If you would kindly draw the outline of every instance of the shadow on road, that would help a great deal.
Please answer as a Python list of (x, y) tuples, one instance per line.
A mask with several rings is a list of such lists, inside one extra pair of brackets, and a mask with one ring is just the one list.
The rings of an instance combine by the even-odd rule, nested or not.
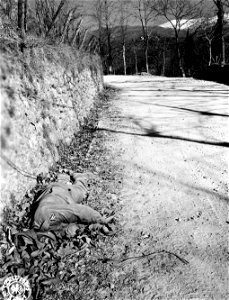
[(222, 147), (229, 147), (229, 143), (227, 142), (217, 142), (201, 140), (187, 138), (173, 135), (170, 135), (162, 134), (153, 127), (155, 126), (153, 126), (149, 129), (144, 129), (145, 133), (141, 133), (127, 132), (120, 130), (115, 130), (107, 128), (97, 128), (97, 130), (102, 131), (106, 131), (111, 133), (122, 134), (137, 136), (149, 137), (158, 138), (163, 138), (175, 140), (179, 140), (189, 142), (197, 143), (201, 144), (217, 146)]
[[(192, 184), (191, 184), (186, 180), (185, 182), (185, 178), (182, 180), (177, 179), (177, 177), (171, 175), (171, 173), (169, 174), (166, 173), (155, 169), (144, 167), (140, 164), (138, 164), (131, 162), (137, 169), (142, 171), (144, 173), (149, 173), (153, 174), (154, 178), (156, 176), (158, 176), (158, 178), (163, 179), (160, 183), (161, 185), (163, 181), (165, 183), (163, 184), (168, 186), (169, 182), (173, 182), (172, 183), (177, 185), (178, 184), (187, 188), (191, 191), (193, 191), (193, 190), (205, 193), (209, 195), (212, 195), (216, 197), (220, 200), (222, 200), (228, 202), (229, 200), (228, 196), (223, 195), (225, 194), (220, 193), (216, 190), (201, 186), (196, 183), (196, 185)], [(126, 164), (130, 163), (129, 161), (125, 161)]]
[(164, 107), (169, 108), (178, 109), (176, 110), (181, 110), (189, 112), (197, 113), (201, 115), (210, 116), (229, 117), (229, 115), (227, 114), (223, 114), (217, 113), (206, 111), (195, 110), (181, 107), (165, 105), (157, 104), (153, 104), (156, 106)]

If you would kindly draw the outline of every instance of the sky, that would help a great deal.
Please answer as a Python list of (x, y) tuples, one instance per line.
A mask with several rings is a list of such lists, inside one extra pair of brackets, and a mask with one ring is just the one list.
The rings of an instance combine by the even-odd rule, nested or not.
[[(93, 8), (96, 1), (97, 0), (69, 0), (74, 4), (78, 3), (80, 6), (84, 15), (86, 14), (90, 14), (90, 12), (93, 12)], [(94, 27), (95, 25), (93, 20), (92, 19), (92, 18), (85, 17), (84, 24), (85, 27), (90, 27), (90, 26)], [(159, 18), (153, 20), (152, 25), (156, 25), (165, 23), (166, 21), (163, 17), (159, 17)], [(209, 8), (213, 6), (213, 0), (204, 0), (205, 2), (205, 9), (208, 10), (209, 10)], [(139, 20), (135, 18), (131, 18), (130, 25), (134, 26), (139, 25), (141, 25)], [(129, 0), (134, 3), (130, 6), (133, 7), (135, 6), (133, 5), (139, 0)], [(118, 16), (116, 16), (117, 24), (115, 25), (119, 25), (118, 22)], [(198, 2), (198, 0), (190, 0), (193, 2)], [(112, 0), (114, 1), (116, 0)]]
[[(94, 6), (97, 0), (68, 0), (71, 6), (78, 6), (79, 8), (79, 12), (81, 12), (83, 16), (83, 26), (84, 28), (88, 28), (92, 30), (96, 30), (96, 24), (92, 17), (88, 16), (94, 12)], [(168, 22), (162, 17), (160, 17), (156, 19), (154, 18), (151, 23), (152, 27), (154, 25), (162, 24)], [(129, 25), (132, 26), (140, 26), (141, 24), (139, 19), (132, 17), (130, 19)], [(204, 0), (205, 2), (205, 8), (206, 10), (213, 5), (213, 0)], [(119, 25), (119, 20), (118, 15), (115, 15), (114, 18), (116, 23), (115, 26)], [(134, 4), (129, 7), (133, 8), (135, 3), (139, 0), (129, 0)], [(197, 0), (191, 0), (189, 1), (195, 2), (199, 1)], [(110, 1), (117, 1), (118, 3), (118, 0), (107, 0)], [(57, 3), (61, 2), (59, 1), (61, 0), (56, 0)], [(31, 2), (35, 1), (36, 0), (32, 0)]]

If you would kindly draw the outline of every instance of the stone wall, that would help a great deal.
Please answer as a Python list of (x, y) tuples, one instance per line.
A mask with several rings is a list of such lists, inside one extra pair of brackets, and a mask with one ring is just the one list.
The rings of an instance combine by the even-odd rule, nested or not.
[(5, 206), (10, 206), (21, 199), (29, 188), (36, 184), (36, 175), (42, 172), (47, 172), (50, 167), (58, 158), (57, 146), (61, 142), (69, 144), (74, 134), (79, 130), (79, 126), (83, 124), (89, 113), (98, 94), (102, 90), (103, 84), (102, 73), (99, 58), (74, 52), (68, 47), (56, 48), (48, 46), (28, 49), (22, 54), (3, 53), (0, 57), (1, 105), (1, 185), (0, 218), (4, 215), (2, 213)]

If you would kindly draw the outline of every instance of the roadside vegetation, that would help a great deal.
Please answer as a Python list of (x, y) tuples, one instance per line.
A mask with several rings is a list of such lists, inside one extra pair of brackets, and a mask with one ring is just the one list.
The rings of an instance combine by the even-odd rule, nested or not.
[[(97, 53), (88, 52), (88, 45), (85, 43), (87, 32), (81, 28), (82, 21), (82, 17), (78, 10), (78, 5), (72, 6), (68, 0), (54, 1), (37, 0), (35, 1), (21, 0), (17, 1), (9, 0), (3, 0), (0, 4), (0, 50), (3, 54), (18, 55), (20, 60), (27, 59), (32, 61), (33, 66), (39, 65), (39, 61), (44, 58), (54, 63), (56, 62), (66, 68), (73, 63), (80, 73), (85, 67), (101, 69), (101, 65)], [(44, 53), (43, 57), (32, 57), (36, 50), (39, 52), (40, 48)], [(35, 68), (33, 71), (37, 74), (42, 77), (42, 71)]]
[[(90, 183), (90, 194), (87, 202), (90, 206), (108, 216), (114, 213), (114, 209), (118, 201), (118, 193), (122, 179), (118, 167), (110, 163), (110, 153), (104, 146), (104, 134), (96, 130), (98, 119), (102, 112), (105, 113), (108, 102), (108, 98), (115, 94), (113, 89), (105, 88), (103, 95), (100, 95), (100, 99), (92, 110), (85, 124), (75, 136), (70, 146), (59, 146), (60, 159), (50, 170), (47, 174), (37, 174), (37, 185), (26, 193), (21, 202), (12, 209), (5, 209), (4, 219), (0, 229), (1, 242), (0, 249), (0, 270), (1, 285), (9, 275), (17, 275), (28, 278), (31, 286), (33, 299), (90, 299), (97, 293), (99, 299), (103, 299), (103, 291), (110, 287), (106, 279), (109, 273), (108, 257), (111, 257), (112, 245), (108, 242), (113, 238), (106, 235), (95, 226), (78, 225), (77, 232), (65, 231), (34, 232), (30, 230), (30, 224), (32, 209), (32, 204), (44, 186), (56, 180), (58, 173), (68, 169), (80, 172), (92, 172), (94, 176)], [(117, 224), (110, 227), (113, 236), (118, 229)]]
[[(21, 51), (27, 45), (30, 35), (41, 38), (45, 43), (64, 44), (70, 45), (78, 50), (101, 55), (105, 74), (130, 74), (146, 72), (154, 75), (177, 76), (190, 76), (200, 78), (210, 77), (215, 72), (219, 78), (228, 73), (229, 31), (228, 19), (229, 5), (228, 0), (200, 0), (192, 1), (180, 0), (176, 1), (168, 0), (159, 1), (155, 0), (136, 0), (120, 1), (112, 0), (78, 1), (65, 0), (57, 1), (36, 0), (29, 2), (25, 0), (16, 1), (4, 0), (1, 4), (2, 30), (10, 39), (15, 32), (19, 35)], [(161, 28), (158, 24), (167, 22), (167, 26)]]
[[(89, 91), (82, 91), (86, 96), (75, 104), (83, 106), (79, 118), (79, 128), (70, 144), (60, 143), (58, 149), (59, 159), (51, 168), (48, 173), (37, 174), (37, 185), (28, 190), (19, 203), (11, 196), (11, 207), (5, 207), (4, 216), (0, 225), (0, 287), (10, 275), (17, 275), (28, 279), (31, 286), (33, 299), (80, 299), (92, 299), (86, 291), (89, 287), (90, 276), (85, 271), (85, 265), (90, 264), (95, 255), (89, 255), (97, 251), (103, 254), (106, 249), (104, 241), (105, 237), (98, 227), (80, 226), (74, 235), (70, 232), (65, 234), (54, 232), (38, 233), (33, 231), (30, 224), (33, 202), (41, 190), (48, 184), (56, 180), (57, 173), (65, 171), (87, 172), (91, 171), (95, 175), (91, 183), (90, 206), (99, 210), (104, 216), (113, 214), (114, 197), (115, 173), (110, 163), (104, 160), (106, 150), (103, 146), (103, 138), (98, 137), (100, 143), (95, 143), (96, 137), (100, 135), (96, 130), (99, 112), (104, 109), (112, 90), (106, 88), (98, 100), (94, 101), (94, 106), (91, 110), (89, 115), (83, 116), (83, 110), (88, 109), (86, 103), (91, 96)], [(67, 1), (62, 1), (58, 4), (54, 1), (37, 1), (32, 8), (30, 1), (2, 1), (0, 5), (1, 22), (0, 35), (0, 47), (3, 63), (7, 61), (8, 70), (2, 62), (1, 67), (7, 70), (1, 75), (4, 80), (13, 77), (12, 82), (21, 83), (20, 88), (14, 90), (6, 88), (8, 99), (9, 110), (11, 118), (22, 108), (15, 105), (16, 100), (20, 99), (22, 86), (28, 87), (23, 95), (27, 104), (34, 99), (38, 102), (42, 102), (41, 96), (44, 86), (38, 91), (36, 83), (45, 80), (45, 68), (50, 67), (53, 77), (57, 76), (54, 69), (61, 69), (60, 78), (64, 72), (65, 77), (62, 83), (70, 94), (72, 85), (81, 87), (78, 76), (86, 69), (90, 71), (95, 82), (95, 88), (97, 92), (101, 91), (101, 63), (98, 55), (87, 50), (84, 43), (85, 37), (84, 33), (80, 30), (81, 20), (75, 8), (71, 8), (67, 5)], [(16, 174), (28, 175), (17, 167), (19, 162), (15, 159), (15, 164), (10, 164)], [(59, 95), (64, 99), (63, 89), (54, 95), (54, 103)], [(40, 111), (36, 114), (44, 120), (47, 116)], [(68, 76), (68, 70), (72, 70), (73, 84)], [(76, 102), (81, 91), (76, 95), (70, 95)], [(49, 130), (44, 127), (43, 135), (49, 135)], [(16, 184), (13, 177), (8, 187)], [(90, 266), (91, 274), (95, 274), (95, 269)], [(29, 158), (25, 157), (24, 165), (28, 164)], [(8, 138), (12, 128), (8, 127)], [(103, 250), (97, 250), (98, 243)], [(20, 119), (27, 117), (21, 114)], [(12, 146), (16, 147), (15, 139)], [(29, 123), (36, 128), (35, 123)], [(5, 160), (2, 154), (0, 159)], [(7, 151), (7, 146), (2, 150)], [(37, 154), (40, 149), (35, 149)], [(24, 103), (19, 103), (22, 107)], [(28, 148), (28, 152), (32, 149)]]

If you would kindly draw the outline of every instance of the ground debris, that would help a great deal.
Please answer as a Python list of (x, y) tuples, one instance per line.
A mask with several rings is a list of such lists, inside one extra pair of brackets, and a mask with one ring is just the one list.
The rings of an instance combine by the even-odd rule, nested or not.
[[(98, 120), (98, 108), (103, 105), (103, 101), (107, 101), (109, 90), (105, 89), (105, 98), (95, 107), (81, 131), (77, 133), (70, 146), (61, 145), (59, 151), (61, 159), (53, 167), (48, 174), (38, 174), (36, 187), (28, 191), (20, 204), (13, 210), (6, 210), (4, 223), (0, 230), (0, 279), (10, 275), (17, 275), (28, 278), (31, 286), (33, 299), (92, 299), (91, 295), (109, 272), (109, 266), (105, 267), (108, 271), (104, 271), (104, 264), (94, 258), (99, 255), (104, 256), (106, 252), (106, 240), (111, 238), (106, 236), (110, 231), (99, 225), (78, 225), (69, 227), (67, 231), (64, 226), (58, 231), (38, 232), (31, 229), (31, 218), (34, 200), (38, 198), (46, 186), (57, 179), (57, 174), (62, 172), (66, 173), (70, 170), (77, 172), (90, 172), (96, 175), (91, 180), (91, 193), (86, 203), (100, 211), (105, 208), (104, 213), (107, 217), (113, 213), (112, 199), (105, 195), (110, 194), (115, 194), (116, 187), (114, 181), (116, 174), (110, 163), (104, 159), (106, 151), (103, 146), (103, 138), (100, 132), (96, 132), (96, 127)], [(99, 165), (100, 171), (95, 171)], [(96, 142), (99, 137), (100, 143)], [(94, 140), (95, 144), (91, 147)]]

